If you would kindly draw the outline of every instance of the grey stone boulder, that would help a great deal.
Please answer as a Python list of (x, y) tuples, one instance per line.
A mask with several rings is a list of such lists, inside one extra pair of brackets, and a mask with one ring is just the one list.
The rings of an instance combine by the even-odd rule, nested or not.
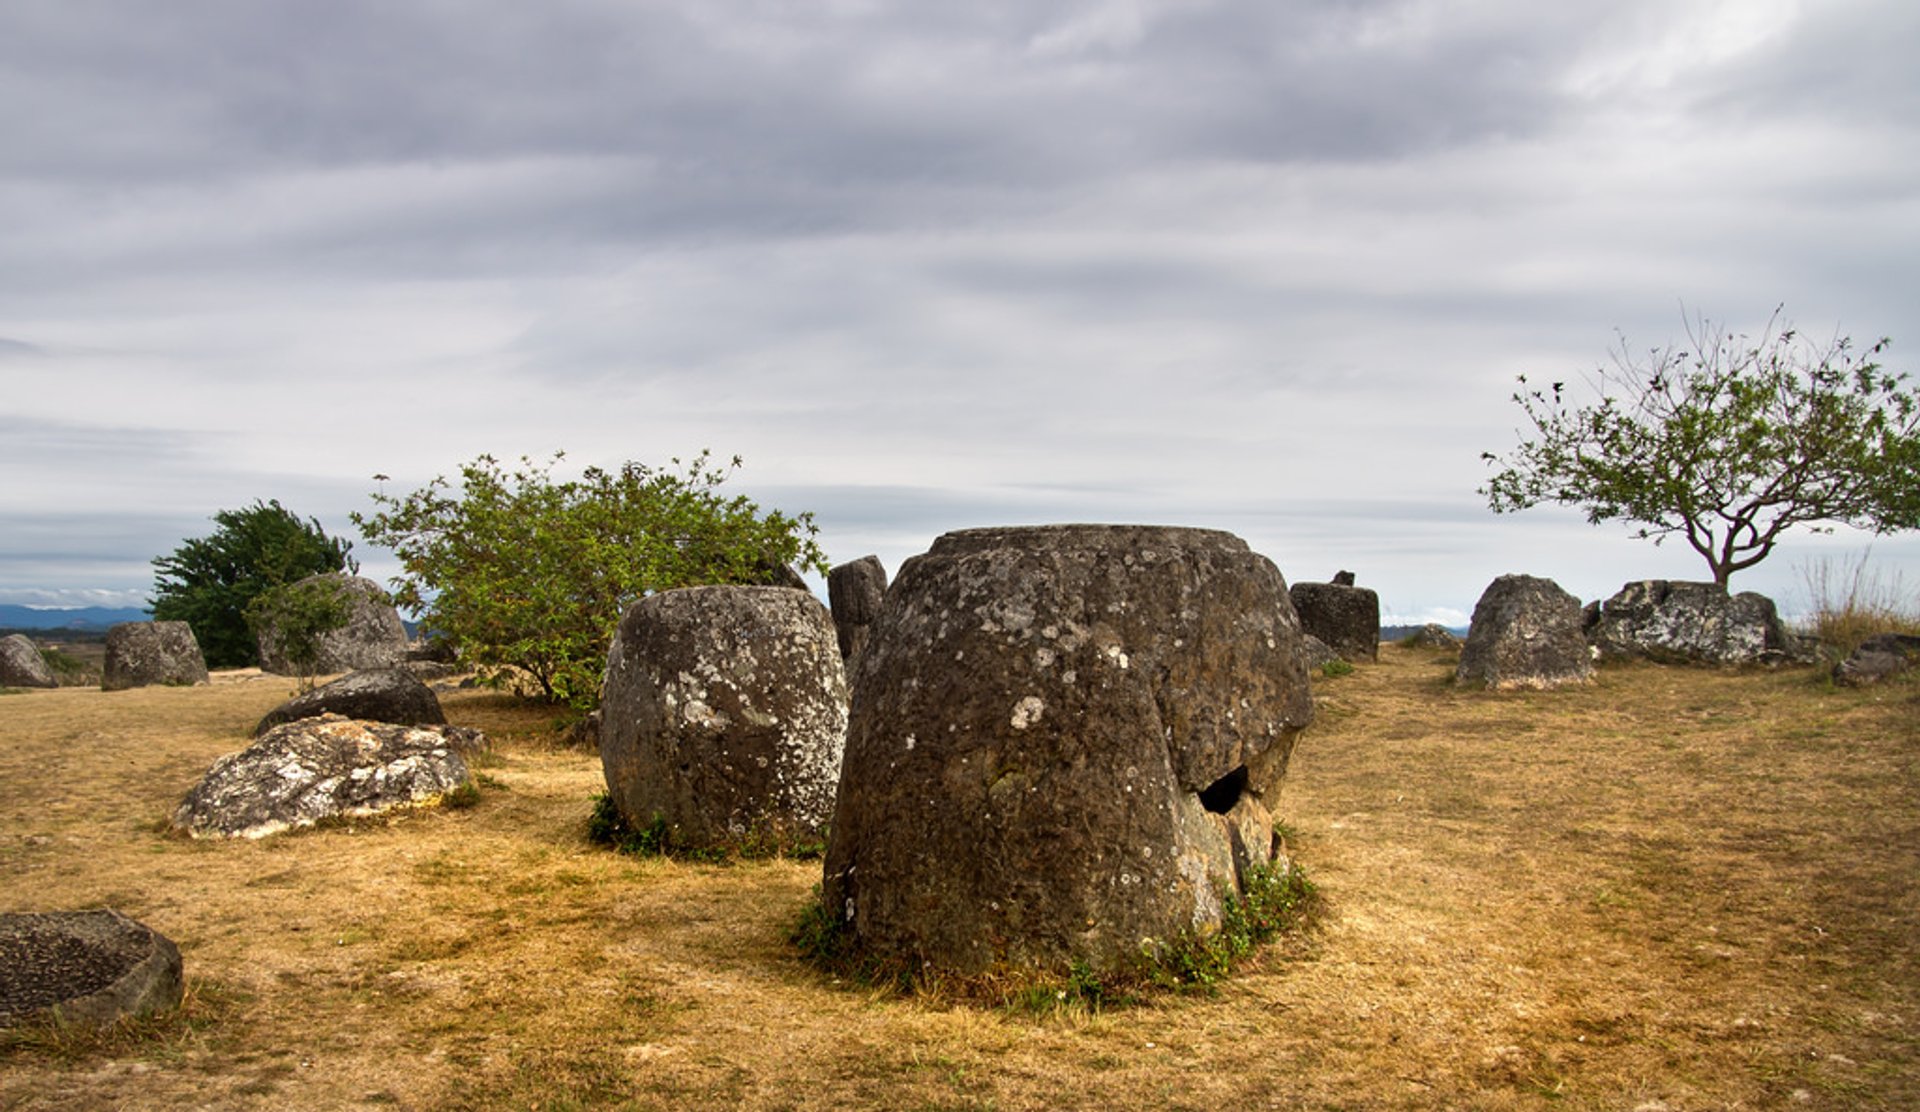
[(139, 1017), (175, 1008), (184, 997), (181, 955), (175, 943), (149, 928), (110, 909), (91, 910), (0, 914), (0, 1027), (46, 1019), (64, 1025), (106, 1026), (124, 1017)]
[(829, 603), (842, 658), (849, 661), (865, 644), (870, 626), (877, 614), (884, 598), (888, 583), (884, 567), (876, 556), (870, 555), (833, 567), (828, 577)]
[(288, 700), (264, 716), (253, 731), (255, 738), (279, 724), (330, 713), (356, 719), (404, 725), (442, 725), (447, 721), (435, 693), (408, 669), (397, 667), (354, 672)]
[(1836, 683), (1852, 687), (1868, 686), (1909, 670), (1920, 657), (1920, 636), (1889, 632), (1875, 635), (1865, 640), (1844, 660), (1836, 664), (1832, 674)]
[(1461, 649), (1461, 641), (1447, 628), (1436, 623), (1426, 623), (1403, 639), (1401, 643), (1406, 646), (1433, 649), (1456, 650)]
[(1065, 971), (1077, 961), (1103, 973), (1128, 968), (1144, 945), (1219, 926), (1223, 903), (1249, 869), (1276, 861), (1272, 814), (1294, 741), (1314, 712), (1301, 630), (1279, 570), (1230, 533), (1142, 526), (1062, 525), (949, 532), (901, 568), (854, 668), (852, 717), (824, 873), (823, 901), (857, 952), (880, 960), (967, 974), (1022, 967)]
[(1373, 590), (1348, 584), (1300, 582), (1292, 585), (1289, 595), (1303, 630), (1319, 639), (1343, 659), (1349, 661), (1377, 661), (1380, 624), (1378, 596)]
[(1771, 600), (1757, 593), (1730, 594), (1725, 587), (1709, 582), (1650, 580), (1628, 583), (1590, 614), (1585, 635), (1603, 659), (1642, 658), (1664, 663), (1731, 665), (1781, 662), (1791, 657), (1794, 645)]
[(1588, 682), (1593, 676), (1592, 651), (1583, 636), (1581, 602), (1549, 579), (1525, 575), (1502, 575), (1490, 584), (1476, 605), (1456, 673), (1456, 682), (1496, 689), (1543, 689)]
[(59, 685), (47, 661), (29, 636), (22, 634), (12, 634), (0, 639), (0, 687), (29, 688), (53, 688)]
[(694, 587), (660, 592), (631, 606), (614, 632), (602, 695), (599, 748), (609, 796), (622, 816), (637, 827), (664, 820), (671, 845), (681, 848), (725, 848), (755, 842), (818, 841), (830, 816), (845, 736), (847, 708), (846, 678), (831, 617), (812, 593), (775, 586), (734, 585)]
[(115, 691), (153, 685), (186, 686), (208, 682), (209, 675), (204, 657), (188, 623), (183, 621), (122, 622), (111, 627), (106, 637), (102, 690)]
[(471, 781), (464, 755), (487, 747), (480, 731), (456, 726), (405, 726), (324, 715), (274, 726), (245, 750), (220, 758), (184, 799), (171, 818), (173, 828), (195, 837), (260, 837), (333, 818), (378, 815), (395, 809), (437, 804), (444, 794)]
[[(294, 587), (325, 582), (343, 595), (349, 608), (346, 625), (320, 635), (314, 673), (321, 675), (393, 667), (407, 659), (408, 645), (405, 627), (385, 591), (370, 579), (334, 572), (307, 577), (290, 585)], [(262, 670), (283, 675), (297, 674), (299, 668), (287, 658), (280, 630), (271, 621), (256, 631)]]

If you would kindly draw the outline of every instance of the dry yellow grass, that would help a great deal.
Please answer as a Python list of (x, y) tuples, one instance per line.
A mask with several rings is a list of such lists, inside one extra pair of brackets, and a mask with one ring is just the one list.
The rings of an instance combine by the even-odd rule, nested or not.
[(814, 863), (700, 865), (617, 857), (584, 842), (598, 759), (554, 744), (548, 715), (487, 694), (450, 695), (449, 717), (490, 731), (500, 747), (479, 806), (246, 843), (192, 843), (164, 836), (159, 824), (210, 761), (233, 748), (290, 686), (274, 678), (115, 693), (67, 689), (0, 697), (0, 911), (115, 905), (178, 940), (188, 967), (190, 1003), (178, 1016), (107, 1037), (9, 1036), (0, 1050), (0, 1108), (936, 1108), (1707, 1109), (1920, 1108), (1920, 686), (1832, 691), (1803, 671), (1728, 674), (1627, 665), (1584, 690), (1502, 696), (1453, 690), (1444, 657), (1388, 646), (1380, 664), (1319, 685), (1320, 720), (1301, 742), (1281, 810), (1326, 900), (1321, 923), (1218, 991), (1099, 1014), (1027, 1015), (901, 999), (831, 983), (795, 959), (782, 938), (818, 876)]

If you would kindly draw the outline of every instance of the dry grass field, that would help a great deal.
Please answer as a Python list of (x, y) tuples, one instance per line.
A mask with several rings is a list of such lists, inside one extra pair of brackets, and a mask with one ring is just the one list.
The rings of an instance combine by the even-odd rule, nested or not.
[(911, 1108), (1708, 1109), (1920, 1108), (1920, 684), (1835, 691), (1804, 670), (1730, 673), (1634, 666), (1607, 669), (1590, 689), (1502, 696), (1453, 689), (1446, 656), (1388, 646), (1379, 663), (1318, 684), (1319, 720), (1300, 742), (1282, 807), (1293, 851), (1325, 895), (1317, 921), (1219, 988), (1098, 1013), (995, 1010), (838, 985), (797, 960), (783, 938), (818, 877), (817, 862), (702, 864), (618, 857), (584, 840), (598, 758), (560, 745), (546, 714), (482, 692), (447, 696), (449, 717), (488, 730), (497, 744), (478, 806), (228, 845), (169, 838), (163, 819), (213, 758), (242, 746), (254, 721), (289, 692), (286, 680), (227, 676), (200, 689), (58, 690), (0, 696), (0, 911), (115, 906), (177, 940), (187, 963), (189, 1003), (175, 1016), (98, 1036), (38, 1029), (0, 1035), (0, 1108)]

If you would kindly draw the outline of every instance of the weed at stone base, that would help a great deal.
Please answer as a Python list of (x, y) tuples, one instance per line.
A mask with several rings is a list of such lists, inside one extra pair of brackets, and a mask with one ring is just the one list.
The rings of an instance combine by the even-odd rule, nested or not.
[(1333, 659), (1323, 663), (1320, 668), (1322, 675), (1328, 678), (1333, 678), (1348, 675), (1354, 672), (1354, 666), (1346, 660), (1340, 659)]
[(479, 804), (481, 796), (479, 788), (471, 779), (457, 785), (443, 794), (441, 802), (445, 808), (456, 810), (471, 809)]
[(819, 886), (788, 932), (788, 940), (810, 965), (863, 986), (885, 988), (920, 996), (990, 1005), (1033, 1014), (1092, 1013), (1142, 1002), (1150, 990), (1177, 991), (1212, 988), (1260, 946), (1284, 932), (1305, 927), (1317, 905), (1317, 889), (1298, 866), (1276, 864), (1249, 869), (1243, 891), (1222, 893), (1222, 922), (1209, 932), (1186, 931), (1168, 941), (1147, 940), (1131, 967), (1103, 974), (1082, 961), (1072, 961), (1065, 976), (1036, 969), (999, 969), (968, 977), (915, 967), (902, 960), (883, 960), (858, 953), (840, 915), (822, 905)]
[(16, 1058), (32, 1058), (72, 1063), (105, 1056), (132, 1056), (155, 1061), (177, 1061), (191, 1050), (203, 1048), (214, 1031), (252, 999), (251, 995), (211, 980), (188, 980), (180, 1006), (144, 1017), (125, 1017), (106, 1025), (66, 1023), (53, 1018), (36, 1019), (11, 1027), (0, 1027), (0, 1061)]
[(688, 846), (676, 844), (671, 825), (658, 813), (644, 826), (636, 827), (622, 814), (610, 795), (602, 793), (593, 796), (593, 809), (588, 821), (587, 836), (589, 841), (629, 855), (670, 857), (681, 860), (723, 865), (732, 861), (783, 858), (799, 860), (817, 859), (825, 854), (825, 833), (816, 838), (800, 838), (774, 830), (756, 827), (723, 846)]

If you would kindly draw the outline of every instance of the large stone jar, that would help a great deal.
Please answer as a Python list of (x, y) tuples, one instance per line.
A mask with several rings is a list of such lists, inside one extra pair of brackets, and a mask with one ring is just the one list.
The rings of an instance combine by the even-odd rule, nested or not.
[(1294, 740), (1313, 714), (1300, 628), (1279, 570), (1228, 532), (1158, 527), (1067, 525), (950, 532), (900, 570), (855, 667), (853, 704), (822, 895), (857, 949), (873, 957), (970, 974), (1001, 968), (1063, 969), (1078, 961), (1104, 972), (1123, 968), (1158, 940), (1214, 927), (1246, 869), (1275, 859), (1271, 813)]
[(599, 746), (609, 795), (622, 815), (636, 827), (663, 820), (671, 843), (682, 848), (726, 848), (756, 842), (818, 841), (831, 814), (847, 720), (847, 688), (834, 625), (826, 608), (809, 592), (774, 586), (703, 586), (660, 592), (637, 603), (624, 615), (611, 645), (602, 705)]

